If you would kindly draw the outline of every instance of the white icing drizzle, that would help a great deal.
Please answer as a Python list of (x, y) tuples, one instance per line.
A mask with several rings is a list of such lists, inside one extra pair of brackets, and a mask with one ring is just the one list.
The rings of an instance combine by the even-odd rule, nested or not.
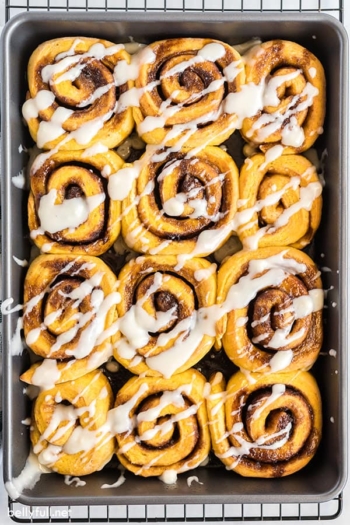
[(163, 483), (171, 485), (176, 484), (177, 480), (177, 471), (172, 469), (167, 469), (169, 470), (165, 470), (164, 472), (159, 478)]
[(248, 408), (248, 412), (250, 410), (254, 410), (253, 412), (252, 419), (258, 419), (262, 413), (267, 407), (273, 403), (280, 397), (285, 393), (286, 387), (284, 384), (276, 384), (272, 385), (272, 392), (262, 404), (257, 408), (251, 404)]
[(108, 152), (108, 147), (98, 142), (85, 150), (82, 154), (82, 158), (85, 158), (95, 156), (95, 155)]
[[(305, 186), (300, 186), (301, 179), (308, 176), (308, 170), (314, 172), (314, 167), (310, 167), (301, 177), (295, 176), (291, 177), (290, 180), (281, 190), (275, 191), (263, 199), (256, 201), (254, 205), (244, 210), (237, 212), (234, 221), (234, 230), (242, 231), (251, 225), (251, 221), (254, 214), (260, 211), (266, 206), (277, 204), (287, 190), (291, 188), (295, 190), (299, 187), (299, 200), (287, 208), (285, 208), (273, 224), (259, 228), (256, 233), (244, 239), (243, 242), (244, 247), (254, 250), (258, 248), (260, 238), (269, 233), (273, 233), (280, 228), (287, 225), (292, 216), (302, 210), (311, 211), (314, 201), (322, 194), (322, 185), (319, 181), (311, 182)], [(268, 151), (272, 151), (276, 148), (284, 148), (281, 146), (275, 146)], [(270, 158), (261, 165), (263, 166), (270, 162)], [(278, 154), (282, 153), (279, 149)]]
[(28, 265), (28, 261), (25, 259), (22, 260), (13, 255), (13, 259), (19, 266), (23, 267), (27, 267)]
[(55, 204), (57, 197), (57, 189), (51, 189), (48, 194), (42, 196), (40, 200), (38, 211), (41, 227), (44, 231), (51, 233), (56, 233), (67, 228), (75, 229), (87, 220), (91, 212), (104, 202), (105, 198), (105, 193), (98, 194), (88, 197), (77, 197), (70, 199), (64, 199), (61, 204)]
[(188, 487), (191, 487), (192, 483), (195, 482), (201, 485), (203, 485), (203, 482), (200, 482), (197, 476), (191, 476), (187, 478), (187, 483)]
[(210, 267), (206, 269), (196, 270), (194, 273), (194, 277), (196, 280), (196, 281), (200, 282), (207, 279), (216, 272), (217, 266), (215, 263), (212, 263)]
[(44, 359), (36, 369), (33, 375), (32, 380), (33, 384), (40, 387), (44, 390), (48, 390), (54, 387), (56, 381), (59, 380), (61, 374), (58, 368), (56, 360)]
[(101, 487), (101, 489), (117, 488), (123, 484), (126, 480), (124, 473), (126, 471), (123, 471), (120, 475), (118, 479), (115, 483), (111, 484), (103, 484)]
[[(275, 450), (284, 446), (288, 440), (292, 429), (292, 424), (289, 422), (284, 429), (269, 435), (262, 436), (255, 442), (247, 441), (240, 433), (243, 428), (243, 423), (235, 423), (231, 431), (235, 439), (239, 444), (239, 446), (231, 446), (225, 453), (217, 455), (220, 458), (237, 457), (237, 463), (230, 468), (234, 468), (240, 460), (241, 456), (249, 455), (251, 449), (255, 448), (259, 448), (263, 450)], [(264, 444), (268, 441), (275, 438), (281, 438), (269, 445)]]
[(27, 459), (27, 460), (23, 469), (19, 476), (10, 480), (5, 483), (5, 487), (8, 493), (12, 500), (17, 500), (21, 495), (25, 489), (32, 489), (39, 480), (42, 474), (48, 471), (43, 469), (40, 464), (36, 455), (31, 452)]
[(23, 168), (18, 174), (12, 177), (12, 183), (16, 188), (21, 189), (25, 189), (27, 183), (25, 175), (25, 171)]
[(265, 160), (263, 164), (259, 167), (259, 171), (261, 171), (271, 162), (272, 162), (278, 158), (283, 154), (284, 148), (282, 145), (277, 144), (268, 150), (265, 154)]
[[(319, 93), (318, 89), (309, 82), (307, 82), (301, 94), (293, 96), (286, 108), (270, 113), (263, 113), (254, 123), (251, 129), (247, 134), (248, 137), (253, 135), (256, 130), (259, 142), (262, 142), (282, 127), (281, 138), (282, 146), (289, 146), (298, 147), (302, 145), (304, 141), (304, 132), (302, 127), (298, 123), (295, 115), (311, 106), (314, 98)], [(300, 74), (299, 70), (293, 72), (273, 77), (268, 80), (264, 79), (257, 85), (251, 82), (242, 86), (241, 91), (234, 93), (229, 93), (225, 100), (224, 108), (227, 113), (236, 115), (236, 127), (241, 128), (245, 118), (251, 118), (263, 110), (265, 106), (270, 106), (275, 107), (279, 105), (279, 99), (277, 90), (282, 84), (295, 78)], [(286, 121), (287, 125), (283, 126)]]
[(74, 485), (72, 486), (79, 487), (84, 486), (86, 485), (86, 481), (82, 480), (78, 477), (75, 477), (67, 475), (65, 476), (64, 477), (64, 483), (69, 486)]
[(271, 359), (269, 363), (271, 373), (274, 373), (284, 369), (288, 367), (292, 361), (293, 359), (293, 350), (289, 349), (289, 350), (280, 351), (275, 353), (275, 354)]

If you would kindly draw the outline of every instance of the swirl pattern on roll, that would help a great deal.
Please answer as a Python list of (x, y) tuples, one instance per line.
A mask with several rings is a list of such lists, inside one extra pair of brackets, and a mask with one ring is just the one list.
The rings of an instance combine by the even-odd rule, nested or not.
[(62, 475), (77, 476), (90, 474), (101, 469), (113, 456), (115, 449), (115, 438), (109, 431), (107, 423), (108, 413), (113, 404), (113, 394), (107, 378), (99, 371), (93, 371), (76, 380), (63, 383), (50, 389), (41, 391), (34, 402), (31, 427), (31, 439), (34, 453), (38, 456), (39, 463)]
[(252, 49), (246, 58), (246, 90), (253, 90), (255, 85), (255, 110), (249, 112), (249, 116), (243, 115), (241, 132), (244, 139), (258, 146), (263, 152), (276, 145), (284, 146), (284, 154), (299, 153), (310, 148), (322, 132), (325, 114), (326, 88), (325, 74), (322, 66), (318, 59), (309, 51), (297, 43), (280, 40), (272, 40), (261, 44)]
[(70, 150), (83, 149), (99, 142), (110, 148), (117, 146), (131, 133), (134, 123), (131, 108), (120, 103), (120, 97), (134, 85), (130, 80), (117, 87), (114, 80), (114, 68), (121, 62), (130, 63), (130, 57), (122, 44), (114, 44), (105, 40), (83, 37), (65, 37), (44, 42), (32, 54), (28, 64), (28, 83), (29, 91), (22, 111), (32, 137), (41, 149), (52, 149), (56, 148)]
[(109, 180), (113, 178), (124, 164), (122, 159), (114, 152), (102, 147), (99, 153), (95, 147), (85, 151), (61, 151), (48, 155), (43, 153), (35, 159), (30, 172), (30, 185), (31, 189), (28, 202), (28, 219), (31, 237), (37, 246), (45, 253), (64, 253), (96, 255), (101, 255), (109, 249), (118, 237), (121, 226), (121, 203), (110, 197), (108, 187)]
[(321, 348), (323, 337), (322, 314), (324, 293), (319, 271), (311, 259), (304, 253), (293, 248), (268, 247), (253, 251), (241, 251), (231, 257), (223, 264), (218, 273), (218, 302), (226, 315), (218, 322), (217, 339), (222, 342), (225, 351), (229, 358), (239, 367), (247, 370), (266, 373), (271, 372), (309, 369), (315, 361)]
[(208, 416), (213, 449), (217, 457), (225, 464), (227, 469), (232, 470), (243, 476), (266, 478), (287, 476), (303, 468), (315, 454), (321, 438), (322, 426), (322, 414), (320, 393), (315, 379), (307, 372), (295, 372), (264, 375), (260, 374), (252, 374), (248, 377), (239, 371), (226, 384), (221, 373), (215, 374), (210, 380), (211, 392), (207, 399)]
[(238, 169), (232, 158), (219, 147), (207, 147), (199, 151), (182, 151), (174, 153), (169, 150), (160, 150), (152, 153), (148, 151), (137, 163), (139, 174), (123, 204), (122, 233), (127, 244), (136, 251), (151, 254), (191, 254), (191, 256), (206, 256), (224, 244), (232, 232), (232, 222), (237, 208), (238, 190)]
[(296, 248), (303, 248), (311, 242), (321, 220), (322, 200), (322, 186), (317, 176), (315, 167), (304, 157), (295, 155), (282, 156), (270, 162), (266, 161), (264, 155), (258, 154), (250, 158), (241, 168), (239, 183), (240, 189), (240, 204), (236, 218), (238, 224), (237, 231), (239, 237), (244, 246), (251, 249), (268, 246), (285, 246), (290, 245)]
[(133, 373), (168, 377), (186, 370), (198, 362), (210, 349), (213, 344), (215, 332), (211, 333), (212, 329), (207, 327), (206, 316), (216, 300), (216, 266), (204, 259), (194, 258), (184, 264), (183, 268), (176, 270), (177, 258), (173, 256), (143, 256), (131, 261), (124, 267), (119, 275), (119, 291), (121, 299), (117, 305), (118, 319), (113, 330), (114, 358)]
[(207, 458), (210, 450), (210, 437), (207, 422), (207, 412), (203, 399), (205, 394), (206, 380), (198, 371), (192, 369), (176, 375), (170, 379), (134, 377), (127, 382), (117, 394), (115, 408), (112, 412), (112, 428), (115, 432), (117, 443), (117, 455), (119, 460), (125, 468), (137, 474), (145, 477), (154, 476), (166, 476), (168, 472), (175, 474), (187, 471), (196, 468)]
[(44, 362), (35, 364), (20, 378), (30, 383), (40, 385), (40, 381), (45, 382), (45, 370), (51, 369), (55, 379), (54, 383), (59, 383), (79, 377), (101, 365), (111, 354), (111, 339), (105, 332), (115, 320), (116, 314), (115, 304), (120, 299), (116, 289), (116, 278), (107, 265), (97, 258), (85, 256), (76, 257), (68, 255), (42, 255), (36, 258), (27, 272), (24, 288), (24, 306), (23, 325), (26, 342), (35, 354), (45, 358)]
[(225, 141), (235, 130), (235, 115), (226, 113), (222, 105), (227, 93), (239, 91), (245, 77), (243, 63), (238, 52), (225, 43), (211, 39), (193, 38), (178, 38), (156, 42), (147, 47), (154, 53), (154, 60), (141, 66), (135, 85), (142, 93), (139, 102), (139, 107), (134, 107), (134, 116), (140, 135), (146, 143), (170, 146), (180, 143), (184, 146), (191, 147), (206, 145), (218, 145)]

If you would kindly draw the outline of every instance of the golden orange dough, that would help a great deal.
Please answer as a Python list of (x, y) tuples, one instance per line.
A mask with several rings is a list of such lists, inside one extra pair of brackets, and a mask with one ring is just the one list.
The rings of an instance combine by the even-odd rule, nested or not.
[[(23, 325), (26, 342), (34, 353), (49, 360), (59, 360), (57, 383), (75, 379), (96, 368), (106, 361), (111, 354), (111, 339), (110, 335), (98, 341), (98, 326), (94, 333), (89, 331), (97, 316), (96, 291), (99, 297), (103, 293), (103, 301), (116, 290), (116, 277), (106, 264), (98, 258), (86, 256), (75, 257), (66, 253), (66, 255), (40, 255), (30, 266), (26, 276), (24, 288), (24, 305)], [(115, 301), (110, 304), (106, 304), (104, 314), (100, 319), (104, 330), (110, 327), (116, 317)], [(34, 384), (41, 378), (40, 363), (36, 363), (20, 377), (24, 381)], [(74, 294), (84, 288), (84, 297), (78, 300)], [(68, 341), (63, 341), (64, 334), (75, 329)], [(30, 337), (37, 331), (39, 331), (34, 338)]]
[[(243, 62), (238, 52), (227, 44), (216, 40), (205, 38), (178, 38), (159, 41), (151, 44), (147, 47), (154, 53), (154, 60), (141, 65), (139, 75), (135, 82), (135, 87), (143, 90), (139, 107), (135, 107), (133, 111), (139, 134), (146, 143), (173, 146), (178, 143), (189, 148), (206, 145), (220, 145), (235, 131), (236, 116), (226, 113), (221, 107), (226, 94), (238, 91), (244, 82), (245, 76)], [(204, 47), (215, 43), (222, 47), (223, 55), (216, 60), (211, 60), (200, 56)], [(234, 62), (236, 76), (232, 79), (223, 70)], [(159, 78), (159, 84), (152, 89), (144, 88)], [(148, 122), (152, 124), (149, 129)]]
[(226, 468), (246, 477), (269, 478), (287, 476), (301, 469), (312, 459), (320, 442), (322, 430), (322, 414), (320, 393), (316, 381), (309, 372), (298, 372), (263, 374), (244, 374), (239, 372), (232, 376), (226, 385), (221, 373), (214, 374), (210, 380), (211, 392), (207, 399), (208, 417), (213, 449), (217, 457), (225, 464)]
[[(312, 240), (321, 220), (322, 204), (322, 186), (318, 178), (315, 167), (304, 157), (300, 155), (284, 155), (271, 162), (266, 162), (264, 154), (257, 154), (248, 159), (241, 168), (239, 181), (240, 193), (240, 204), (238, 216), (242, 217), (237, 232), (241, 242), (248, 248), (272, 246), (291, 246), (300, 249), (308, 245)], [(253, 210), (244, 218), (245, 210)], [(264, 206), (260, 205), (264, 200)]]
[[(157, 376), (161, 375), (152, 361), (160, 354), (176, 351), (176, 344), (179, 352), (194, 328), (192, 324), (177, 331), (181, 322), (185, 323), (192, 318), (196, 310), (214, 305), (216, 297), (216, 267), (204, 259), (194, 258), (186, 262), (180, 270), (176, 268), (178, 262), (176, 256), (142, 256), (132, 260), (124, 266), (118, 277), (119, 283), (118, 291), (122, 299), (117, 305), (118, 317), (122, 318), (132, 313), (131, 308), (136, 316), (144, 312), (156, 320), (158, 314), (173, 309), (171, 319), (166, 321), (154, 331), (151, 327), (148, 331), (148, 343), (133, 348), (129, 341), (128, 337), (119, 333), (113, 336), (114, 358), (134, 374), (145, 374), (151, 376)], [(215, 336), (203, 334), (200, 340), (195, 343), (185, 362), (172, 372), (176, 374), (186, 370), (198, 362), (212, 347)], [(196, 278), (196, 272), (205, 272), (205, 278), (199, 281)], [(131, 346), (131, 352), (125, 353), (125, 346)], [(137, 303), (140, 313), (134, 312)], [(173, 360), (169, 355), (169, 366)], [(155, 280), (161, 276), (161, 283)]]
[[(285, 371), (309, 369), (317, 358), (322, 345), (323, 335), (322, 315), (323, 303), (323, 291), (318, 269), (308, 255), (294, 248), (282, 247), (268, 247), (250, 251), (240, 251), (225, 261), (218, 272), (218, 292), (217, 301), (220, 306), (233, 294), (242, 292), (242, 279), (247, 279), (247, 273), (253, 281), (262, 278), (261, 285), (256, 285), (260, 288), (251, 296), (247, 287), (245, 306), (230, 309), (229, 303), (224, 309), (228, 313), (217, 323), (217, 347), (222, 342), (226, 354), (238, 367), (255, 372), (261, 371), (266, 372), (277, 371), (282, 364), (275, 361), (284, 361), (283, 366)], [(298, 318), (294, 302), (299, 297), (299, 309), (304, 310), (307, 315)], [(269, 284), (264, 282), (263, 276), (270, 271)], [(276, 275), (280, 276), (278, 282), (274, 281)], [(270, 267), (268, 261), (269, 257), (271, 262)]]
[[(207, 458), (211, 447), (207, 418), (207, 411), (203, 401), (205, 393), (206, 379), (196, 370), (190, 369), (169, 379), (145, 377), (134, 377), (127, 382), (117, 394), (115, 405), (116, 409), (128, 403), (128, 415), (130, 423), (130, 431), (116, 434), (117, 448), (117, 457), (124, 467), (135, 474), (145, 477), (154, 476), (159, 476), (170, 470), (180, 473), (196, 468)], [(160, 415), (150, 420), (150, 413), (146, 411), (153, 411)], [(135, 438), (143, 435), (144, 439), (135, 442)], [(171, 400), (171, 393), (176, 391), (176, 395)], [(161, 409), (156, 409), (161, 403)]]
[[(258, 146), (263, 152), (276, 145), (281, 145), (285, 146), (283, 154), (293, 154), (305, 151), (311, 147), (323, 130), (326, 106), (326, 83), (324, 69), (319, 60), (309, 51), (297, 43), (283, 40), (271, 40), (256, 46), (249, 52), (246, 58), (246, 83), (258, 85), (266, 80), (276, 83), (274, 90), (278, 98), (278, 105), (274, 106), (266, 105), (272, 102), (265, 102), (264, 108), (256, 113), (253, 117), (245, 118), (241, 129), (241, 134), (246, 141)], [(289, 145), (289, 139), (283, 137), (284, 130), (289, 128), (291, 119), (295, 118), (303, 133), (299, 146)], [(291, 75), (281, 83), (278, 82), (279, 77), (285, 75)], [(307, 102), (308, 92), (313, 94)]]
[[(115, 450), (115, 441), (106, 424), (108, 411), (113, 407), (113, 394), (107, 378), (99, 371), (93, 371), (78, 379), (57, 385), (53, 388), (41, 391), (34, 402), (32, 418), (31, 440), (34, 452), (38, 457), (39, 463), (61, 474), (71, 476), (83, 476), (99, 470), (111, 459)], [(77, 451), (69, 452), (73, 449)], [(68, 452), (64, 449), (68, 448)]]
[[(27, 122), (31, 136), (40, 148), (48, 150), (56, 148), (68, 150), (85, 149), (95, 144), (100, 143), (110, 148), (118, 146), (132, 131), (134, 124), (131, 106), (118, 112), (118, 101), (120, 96), (133, 86), (133, 82), (129, 81), (117, 88), (114, 84), (114, 68), (119, 61), (126, 61), (129, 65), (131, 58), (123, 47), (104, 40), (79, 36), (58, 38), (45, 42), (38, 46), (31, 56), (28, 65), (28, 87), (27, 100), (33, 99), (42, 91), (48, 91), (54, 93), (52, 105), (39, 110), (37, 116), (30, 115)], [(61, 125), (64, 131), (56, 138), (43, 143), (38, 143), (38, 132), (41, 125), (51, 120), (55, 111), (60, 108), (64, 109), (68, 107), (74, 111)], [(101, 119), (101, 127), (88, 141), (83, 137), (69, 136), (70, 133), (81, 129), (83, 125), (90, 123), (96, 119)], [(56, 64), (59, 60), (62, 65), (59, 72), (54, 73), (49, 82), (41, 76), (44, 67)], [(100, 54), (91, 52), (92, 46), (103, 46), (107, 49), (116, 46), (116, 51), (101, 58), (95, 58)], [(72, 67), (80, 68), (80, 73), (78, 77), (73, 79), (65, 79), (59, 78), (65, 73), (69, 74)], [(95, 100), (89, 99), (98, 89), (105, 91)], [(75, 56), (79, 58), (74, 61)]]
[[(110, 176), (118, 172), (124, 164), (123, 160), (113, 151), (108, 151), (103, 153), (91, 154), (87, 151), (59, 151), (45, 158), (46, 154), (40, 155), (35, 159), (30, 172), (30, 193), (28, 203), (28, 221), (32, 239), (37, 246), (46, 253), (85, 255), (101, 255), (109, 249), (118, 237), (121, 227), (121, 202), (111, 199), (108, 192), (108, 180)], [(74, 228), (68, 228), (52, 233), (43, 230), (39, 215), (41, 199), (53, 190), (57, 191), (55, 205), (60, 205), (64, 200), (78, 197), (83, 198), (91, 198), (102, 195), (104, 200), (97, 206), (90, 210), (86, 221)]]
[[(141, 165), (141, 171), (130, 192), (123, 202), (122, 234), (126, 244), (136, 251), (144, 253), (174, 255), (191, 253), (195, 256), (206, 256), (224, 244), (232, 232), (232, 223), (237, 208), (238, 192), (238, 169), (233, 158), (220, 148), (207, 146), (199, 151), (182, 150), (177, 152), (162, 150), (151, 152), (147, 151), (137, 163)], [(212, 242), (197, 244), (201, 233), (204, 237), (207, 231), (212, 233)], [(178, 206), (183, 207), (179, 211)]]

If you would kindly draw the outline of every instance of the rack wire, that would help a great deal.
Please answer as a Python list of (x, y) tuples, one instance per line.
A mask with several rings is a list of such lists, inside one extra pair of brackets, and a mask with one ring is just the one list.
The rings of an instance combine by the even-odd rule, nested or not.
[[(8, 508), (9, 516), (17, 523), (112, 523), (197, 522), (289, 521), (296, 520), (300, 521), (331, 520), (338, 517), (342, 510), (342, 494), (328, 502), (315, 504), (235, 504), (151, 505), (65, 506), (59, 507), (55, 506), (26, 506), (10, 500)], [(218, 12), (301, 12), (317, 12), (328, 13), (343, 22), (344, 8), (344, 0), (5, 0), (5, 20), (7, 21), (16, 14), (27, 11), (95, 11), (124, 12), (128, 11), (189, 12), (201, 12), (205, 11)]]
[(5, 0), (6, 21), (19, 12), (32, 10), (37, 11), (107, 11), (111, 12), (134, 11), (144, 11), (177, 12), (186, 11), (197, 12), (201, 11), (228, 12), (239, 12), (250, 11), (261, 12), (265, 11), (274, 12), (326, 12), (343, 21), (343, 6), (344, 0)]

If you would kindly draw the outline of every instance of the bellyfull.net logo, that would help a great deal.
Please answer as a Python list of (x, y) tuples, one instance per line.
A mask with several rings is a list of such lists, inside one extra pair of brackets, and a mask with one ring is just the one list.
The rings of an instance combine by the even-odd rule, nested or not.
[(71, 509), (48, 508), (46, 507), (28, 507), (24, 506), (19, 508), (13, 509), (8, 509), (8, 516), (13, 519), (23, 520), (24, 519), (34, 520), (38, 519), (43, 520), (45, 519), (50, 520), (54, 519), (61, 520), (66, 520), (70, 517)]

